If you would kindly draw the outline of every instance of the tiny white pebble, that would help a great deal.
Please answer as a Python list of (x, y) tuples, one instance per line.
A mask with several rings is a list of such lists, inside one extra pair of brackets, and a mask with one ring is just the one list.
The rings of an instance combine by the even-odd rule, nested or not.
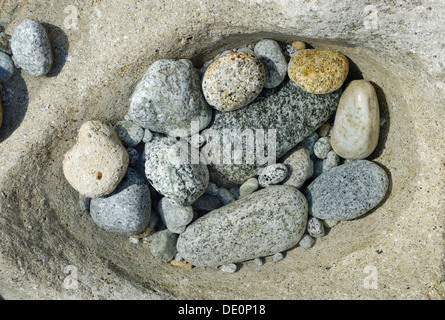
[(237, 268), (236, 264), (226, 264), (228, 265), (224, 265), (220, 267), (220, 270), (227, 273), (235, 273), (237, 269)]
[(276, 253), (275, 255), (274, 253), (272, 260), (276, 263), (284, 259), (284, 257), (282, 253)]

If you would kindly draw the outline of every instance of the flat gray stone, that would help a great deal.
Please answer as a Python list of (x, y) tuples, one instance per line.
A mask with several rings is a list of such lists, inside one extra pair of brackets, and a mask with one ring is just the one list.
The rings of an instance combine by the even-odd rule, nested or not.
[(149, 187), (143, 178), (134, 169), (129, 168), (123, 179), (114, 192), (109, 195), (103, 197), (91, 199), (90, 206), (90, 214), (96, 224), (103, 229), (108, 231), (126, 235), (134, 235), (142, 233), (148, 226), (151, 214), (151, 199)]
[(145, 173), (147, 178), (153, 187), (160, 193), (173, 201), (180, 206), (187, 206), (191, 205), (206, 191), (209, 181), (209, 175), (207, 166), (196, 159), (190, 157), (189, 144), (185, 141), (177, 141), (171, 138), (155, 136), (152, 141), (145, 145)]
[(265, 67), (266, 71), (266, 81), (264, 87), (267, 88), (274, 88), (282, 83), (287, 74), (288, 66), (286, 59), (279, 44), (275, 40), (269, 39), (263, 39), (256, 44), (254, 50), (256, 56), (261, 60)]
[(45, 29), (40, 23), (30, 19), (25, 19), (20, 25), (15, 28), (11, 38), (11, 49), (14, 56), (19, 67), (31, 75), (36, 76), (42, 76), (48, 73), (52, 69), (54, 59), (49, 39)]
[(179, 254), (187, 261), (196, 266), (210, 266), (215, 267), (232, 263), (240, 262), (266, 256), (285, 251), (295, 246), (303, 235), (306, 228), (307, 218), (307, 202), (303, 194), (294, 187), (286, 186), (271, 186), (223, 207), (213, 211), (205, 215), (189, 225), (185, 232), (179, 236), (177, 246)]
[[(342, 92), (338, 91), (333, 93), (320, 95), (308, 93), (288, 82), (274, 89), (265, 89), (253, 103), (241, 109), (230, 112), (221, 112), (215, 111), (215, 120), (208, 129), (204, 130), (201, 134), (206, 135), (207, 144), (202, 148), (202, 152), (207, 159), (212, 180), (219, 185), (230, 187), (236, 185), (240, 185), (250, 178), (258, 174), (258, 168), (268, 166), (269, 162), (267, 151), (269, 136), (269, 130), (276, 129), (276, 140), (273, 139), (273, 131), (270, 131), (272, 141), (276, 141), (276, 159), (278, 159), (312, 133), (332, 116), (336, 109)], [(249, 132), (256, 136), (256, 130), (264, 130), (264, 139), (254, 139), (265, 141), (265, 150), (252, 146), (254, 156), (252, 161), (246, 157), (246, 143), (241, 144), (243, 149), (235, 148), (243, 135), (248, 136)], [(232, 158), (227, 159), (224, 150), (232, 150)], [(240, 161), (236, 164), (236, 156), (242, 152)], [(227, 131), (231, 134), (223, 134)]]
[(0, 83), (4, 83), (8, 81), (12, 76), (14, 72), (14, 64), (12, 60), (9, 55), (5, 54), (7, 53), (0, 52)]
[[(200, 81), (198, 72), (189, 60), (181, 60), (163, 59), (155, 62), (150, 66), (141, 80), (136, 87), (130, 101), (130, 107), (128, 113), (128, 118), (140, 126), (153, 132), (157, 132), (171, 135), (184, 137), (194, 135), (204, 128), (210, 123), (212, 116), (212, 111), (210, 107), (206, 102), (200, 88)], [(192, 125), (193, 120), (199, 122), (196, 126)]]
[(363, 160), (349, 162), (343, 165), (335, 167), (316, 178), (307, 188), (305, 192), (309, 205), (309, 214), (320, 219), (339, 220), (337, 221), (354, 219), (363, 215), (378, 205), (384, 198), (387, 192), (389, 182), (386, 172), (379, 166), (371, 161)]
[(152, 238), (151, 247), (150, 249), (152, 254), (159, 262), (166, 263), (172, 260), (175, 256), (177, 252), (176, 249), (176, 244), (178, 237), (178, 235), (169, 231), (168, 229), (159, 231), (154, 234)]

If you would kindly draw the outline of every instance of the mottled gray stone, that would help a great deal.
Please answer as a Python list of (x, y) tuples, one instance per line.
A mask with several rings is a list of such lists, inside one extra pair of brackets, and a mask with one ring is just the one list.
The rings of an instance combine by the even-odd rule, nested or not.
[(153, 138), (153, 134), (152, 133), (149, 129), (145, 129), (144, 133), (143, 142), (146, 143), (150, 142)]
[(318, 219), (314, 217), (311, 217), (308, 221), (307, 230), (310, 235), (314, 238), (320, 238), (324, 236), (325, 234), (324, 226), (321, 220)]
[(326, 158), (328, 154), (332, 149), (331, 143), (329, 137), (322, 137), (315, 143), (314, 148), (314, 154), (320, 159), (326, 159)]
[[(207, 156), (211, 176), (211, 180), (222, 186), (240, 185), (250, 178), (258, 174), (258, 168), (270, 164), (267, 149), (269, 139), (273, 140), (274, 128), (276, 135), (276, 152), (269, 157), (278, 159), (309, 135), (330, 118), (336, 110), (341, 93), (337, 91), (333, 93), (320, 95), (307, 93), (287, 81), (275, 89), (265, 89), (253, 103), (241, 109), (230, 112), (221, 112), (215, 111), (215, 119), (211, 126), (200, 134), (207, 135), (207, 143), (203, 148), (201, 152)], [(251, 132), (254, 136), (257, 130), (264, 130), (264, 139), (256, 139), (265, 141), (266, 148), (261, 149), (253, 146), (255, 156), (251, 164), (246, 157), (246, 143), (242, 144), (242, 150), (235, 147), (242, 135)], [(232, 148), (232, 159), (225, 159), (223, 150)], [(233, 155), (242, 151), (243, 155), (239, 164), (235, 164), (235, 159)], [(224, 128), (232, 134), (225, 135), (227, 139), (223, 139)]]
[(5, 54), (7, 53), (0, 52), (0, 83), (4, 83), (8, 81), (12, 76), (14, 72), (14, 64), (12, 60), (9, 55)]
[(240, 193), (240, 188), (234, 187), (230, 188), (229, 190), (232, 194), (234, 196), (235, 200), (239, 200), (241, 196)]
[(225, 188), (219, 188), (218, 191), (217, 196), (220, 201), (221, 201), (222, 205), (226, 205), (235, 201), (235, 198), (231, 192)]
[(259, 187), (259, 184), (258, 179), (254, 178), (249, 178), (245, 183), (241, 185), (239, 193), (240, 193), (240, 197), (245, 197), (251, 194), (256, 191)]
[(199, 214), (204, 214), (219, 208), (223, 206), (220, 199), (218, 197), (205, 194), (198, 198), (193, 205), (193, 210), (194, 210)]
[(277, 163), (269, 166), (263, 169), (260, 174), (258, 178), (258, 182), (260, 186), (264, 188), (269, 186), (271, 185), (275, 185), (280, 183), (285, 179), (286, 179), (288, 172), (287, 166), (281, 163)]
[(327, 228), (331, 228), (337, 225), (338, 223), (339, 225), (339, 221), (338, 220), (334, 220), (326, 219), (327, 220), (322, 220), (323, 225)]
[(150, 143), (145, 144), (145, 173), (147, 178), (151, 184), (158, 192), (172, 200), (181, 206), (188, 206), (192, 204), (204, 193), (208, 186), (209, 180), (209, 173), (206, 165), (199, 162), (199, 159), (195, 159), (189, 148), (191, 148), (187, 142), (181, 141), (177, 141), (171, 138), (156, 136)]
[(11, 38), (11, 50), (19, 66), (25, 71), (31, 75), (36, 76), (41, 76), (46, 74), (51, 70), (53, 63), (53, 56), (49, 38), (43, 26), (39, 23), (30, 19), (25, 19), (20, 25), (15, 28)]
[(300, 239), (299, 245), (304, 248), (307, 249), (311, 248), (313, 245), (315, 241), (309, 234), (305, 234), (301, 240)]
[(226, 264), (228, 265), (224, 265), (220, 267), (220, 270), (227, 273), (235, 273), (237, 269), (237, 268), (236, 264)]
[(151, 252), (154, 257), (160, 262), (165, 263), (171, 261), (175, 256), (177, 252), (176, 247), (178, 236), (177, 234), (173, 233), (167, 229), (165, 230), (159, 231), (154, 234), (152, 238), (151, 247)]
[(303, 194), (293, 187), (287, 186), (271, 186), (205, 215), (189, 225), (185, 232), (179, 236), (177, 247), (179, 253), (188, 262), (196, 266), (217, 266), (249, 260), (270, 255), (287, 250), (296, 245), (301, 238), (306, 228), (307, 218), (307, 202)]
[(91, 217), (98, 226), (108, 231), (126, 235), (133, 235), (142, 233), (147, 228), (151, 214), (151, 200), (149, 188), (144, 179), (133, 169), (129, 168), (123, 179), (114, 192), (109, 195), (103, 197), (91, 199), (90, 208)]
[(207, 194), (213, 196), (217, 196), (219, 191), (219, 187), (214, 183), (210, 181), (209, 181), (207, 189), (205, 190), (205, 194)]
[(117, 132), (116, 133), (123, 144), (123, 145), (129, 147), (133, 147), (140, 143), (144, 137), (145, 132), (143, 128), (131, 121), (124, 121), (117, 122), (113, 129)]
[(162, 220), (165, 224), (168, 230), (169, 230), (173, 233), (182, 233), (185, 229), (184, 227), (189, 224), (192, 220), (194, 216), (193, 208), (190, 206), (185, 207), (179, 206), (169, 199), (165, 197), (158, 202), (158, 212)]
[[(212, 116), (212, 110), (205, 100), (200, 89), (200, 79), (197, 71), (189, 60), (181, 60), (163, 59), (155, 62), (150, 66), (141, 80), (137, 85), (131, 98), (128, 116), (130, 119), (143, 128), (156, 132), (184, 137), (192, 135), (205, 128), (211, 120)], [(193, 121), (199, 121), (198, 125), (192, 125)]]
[(277, 263), (278, 262), (279, 262), (284, 259), (284, 255), (281, 253), (278, 253), (274, 254), (272, 258), (273, 262)]
[(340, 166), (334, 168), (315, 179), (308, 187), (305, 192), (307, 198), (309, 203), (309, 214), (320, 219), (341, 220), (350, 220), (361, 216), (377, 206), (384, 198), (388, 189), (389, 181), (386, 173), (381, 167), (374, 163), (366, 160), (361, 160), (357, 161), (352, 161)]
[(264, 264), (264, 258), (260, 257), (254, 259), (255, 264), (259, 266), (263, 266)]
[(281, 84), (286, 76), (288, 67), (286, 59), (279, 44), (275, 40), (269, 39), (263, 39), (257, 43), (254, 49), (255, 55), (261, 60), (265, 67), (266, 71), (266, 81), (264, 87), (267, 88), (274, 88)]
[(308, 151), (305, 147), (298, 145), (290, 151), (282, 158), (283, 164), (285, 164), (288, 170), (288, 175), (284, 181), (284, 185), (288, 185), (293, 186), (297, 188), (301, 188), (306, 181), (313, 175), (314, 169), (314, 165)]
[(326, 159), (323, 162), (323, 172), (326, 172), (339, 165), (340, 161), (340, 159), (336, 152), (333, 150), (331, 150), (327, 155)]

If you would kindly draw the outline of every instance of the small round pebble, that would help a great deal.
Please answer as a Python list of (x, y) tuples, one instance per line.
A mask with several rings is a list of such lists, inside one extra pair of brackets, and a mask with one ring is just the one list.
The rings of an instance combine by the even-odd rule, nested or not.
[(226, 205), (235, 201), (235, 198), (231, 192), (225, 188), (219, 188), (218, 191), (217, 196), (220, 201), (221, 201), (222, 205)]
[(184, 227), (189, 224), (192, 220), (194, 215), (192, 206), (180, 206), (176, 204), (168, 198), (164, 197), (159, 201), (158, 206), (158, 212), (166, 226), (172, 233), (182, 233), (185, 229)]
[(318, 219), (314, 217), (311, 217), (308, 221), (307, 230), (310, 235), (314, 238), (320, 238), (326, 235), (325, 234), (324, 226), (321, 220)]
[(275, 185), (280, 183), (284, 180), (286, 179), (288, 172), (287, 166), (281, 163), (277, 163), (264, 168), (258, 178), (259, 185), (264, 188), (269, 186), (271, 185)]
[(278, 262), (284, 259), (284, 255), (281, 253), (277, 253), (275, 254), (274, 254), (272, 258), (273, 262), (277, 263)]
[(14, 64), (11, 58), (6, 53), (0, 52), (0, 83), (4, 83), (8, 81), (12, 76), (14, 72)]
[(324, 137), (328, 136), (329, 133), (331, 129), (331, 124), (328, 122), (327, 122), (323, 124), (317, 131), (320, 137)]
[(237, 269), (237, 268), (236, 264), (226, 264), (228, 265), (224, 265), (220, 267), (220, 270), (226, 273), (235, 273)]
[(337, 225), (341, 221), (335, 220), (325, 219), (327, 220), (322, 220), (323, 224), (326, 228), (331, 228)]
[(154, 234), (152, 238), (151, 248), (151, 252), (154, 257), (159, 261), (163, 263), (168, 262), (174, 258), (177, 252), (176, 249), (176, 244), (178, 237), (178, 235), (169, 231), (168, 229), (159, 231)]
[(292, 43), (292, 47), (296, 50), (301, 50), (306, 49), (306, 43), (305, 43), (301, 41), (295, 41)]
[(143, 140), (145, 132), (143, 128), (131, 121), (120, 121), (113, 127), (116, 132), (123, 145), (129, 147), (133, 147), (140, 143)]
[(245, 197), (251, 194), (256, 191), (259, 187), (259, 184), (258, 179), (254, 178), (250, 178), (242, 185), (241, 186), (239, 190), (240, 190), (240, 198)]
[(11, 38), (11, 50), (19, 66), (25, 71), (31, 75), (36, 76), (42, 76), (48, 73), (51, 69), (53, 65), (53, 56), (50, 41), (44, 27), (39, 23), (30, 19), (25, 19), (20, 25), (15, 28)]
[(322, 137), (315, 143), (314, 148), (314, 155), (320, 159), (326, 159), (326, 158), (328, 154), (332, 149), (331, 143), (329, 138), (327, 137)]
[(140, 239), (135, 237), (129, 237), (129, 239), (130, 243), (134, 244), (138, 244), (140, 243)]
[(254, 259), (255, 264), (259, 266), (263, 266), (264, 264), (264, 258), (259, 257)]
[(275, 40), (267, 39), (263, 39), (257, 43), (254, 49), (255, 55), (261, 60), (265, 67), (266, 71), (266, 81), (264, 87), (267, 88), (274, 88), (282, 83), (287, 74), (287, 62), (285, 57), (279, 44)]
[(349, 60), (342, 54), (335, 51), (324, 49), (306, 49), (298, 51), (291, 58), (288, 68), (288, 75), (292, 82), (307, 92), (317, 94), (325, 94), (333, 92), (340, 88), (346, 79), (349, 72)]
[(315, 241), (315, 239), (308, 234), (305, 234), (301, 240), (300, 239), (299, 245), (304, 248), (307, 249), (311, 248), (313, 245)]
[(328, 154), (326, 158), (323, 162), (323, 169), (322, 167), (323, 172), (326, 172), (335, 167), (339, 165), (340, 161), (340, 159), (339, 157), (334, 150), (331, 150)]
[(153, 137), (153, 133), (148, 129), (145, 129), (144, 134), (143, 141), (144, 143), (148, 143), (152, 141)]
[(234, 52), (221, 57), (212, 63), (207, 69), (204, 75), (202, 85), (202, 89), (207, 102), (216, 109), (220, 111), (233, 111), (241, 108), (247, 105), (255, 99), (261, 92), (266, 81), (266, 72), (263, 63), (253, 54), (249, 52)]

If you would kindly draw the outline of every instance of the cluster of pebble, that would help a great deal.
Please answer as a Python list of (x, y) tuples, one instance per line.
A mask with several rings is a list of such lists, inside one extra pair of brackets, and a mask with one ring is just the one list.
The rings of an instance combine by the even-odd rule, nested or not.
[[(7, 35), (5, 31), (0, 25), (0, 92), (2, 89), (2, 85), (11, 79), (15, 71), (16, 67), (21, 69), (33, 76), (43, 76), (49, 73), (53, 66), (53, 55), (49, 38), (47, 33), (43, 25), (36, 21), (30, 19), (26, 19), (14, 29), (12, 36)], [(3, 120), (3, 111), (1, 101), (0, 102), (0, 128)]]
[[(128, 236), (136, 243), (140, 238), (149, 239), (152, 253), (159, 261), (184, 266), (220, 267), (225, 272), (236, 272), (236, 263), (253, 260), (261, 266), (264, 257), (271, 256), (276, 263), (284, 258), (282, 253), (298, 245), (309, 249), (316, 239), (325, 236), (325, 228), (331, 228), (340, 221), (356, 219), (377, 206), (384, 198), (388, 188), (388, 178), (384, 170), (372, 161), (366, 160), (376, 147), (379, 136), (379, 104), (373, 87), (367, 80), (354, 80), (342, 89), (349, 71), (349, 60), (339, 52), (323, 49), (306, 49), (305, 43), (297, 42), (283, 48), (275, 40), (265, 39), (249, 47), (225, 51), (197, 70), (189, 60), (161, 59), (151, 65), (135, 88), (126, 118), (114, 126), (95, 120), (84, 123), (79, 131), (77, 142), (65, 155), (63, 169), (67, 181), (80, 193), (83, 206), (89, 201), (91, 217), (98, 226), (106, 230)], [(181, 153), (192, 159), (208, 142), (202, 131), (207, 128), (218, 130), (237, 129), (276, 129), (276, 163), (260, 167), (255, 163), (228, 165), (212, 161), (205, 163), (199, 158), (189, 162), (172, 161)]]

